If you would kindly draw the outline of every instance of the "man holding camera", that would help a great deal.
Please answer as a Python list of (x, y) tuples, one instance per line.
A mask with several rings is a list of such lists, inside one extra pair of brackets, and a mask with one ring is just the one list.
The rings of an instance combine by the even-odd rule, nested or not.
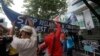
[(1, 25), (0, 26), (0, 56), (8, 56), (7, 50), (7, 46), (10, 42), (11, 44), (12, 39), (13, 38), (9, 36), (5, 36), (4, 32), (5, 28)]

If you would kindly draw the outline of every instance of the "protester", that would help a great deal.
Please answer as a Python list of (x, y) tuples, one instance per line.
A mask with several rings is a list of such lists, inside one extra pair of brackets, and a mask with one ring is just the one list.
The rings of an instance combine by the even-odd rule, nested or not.
[[(17, 50), (10, 45), (9, 48), (9, 56), (18, 56)], [(14, 31), (14, 35), (18, 37), (19, 37), (19, 31), (18, 27), (15, 27)], [(13, 29), (9, 29), (8, 35), (10, 35), (10, 30), (11, 30)], [(14, 24), (14, 23), (13, 22), (13, 24)]]
[[(13, 35), (13, 28), (11, 32), (12, 35), (13, 35), (13, 40), (11, 44), (12, 47), (15, 49), (16, 49), (17, 52), (18, 52), (19, 56), (37, 56), (36, 49), (37, 49), (37, 39), (36, 38), (37, 38), (37, 34), (34, 27), (33, 27), (34, 25), (33, 25), (33, 22), (29, 18), (26, 18), (28, 22), (27, 22), (28, 24), (27, 25), (23, 25), (22, 28), (20, 29), (20, 35), (18, 37), (16, 35)], [(24, 20), (24, 19), (23, 19)], [(14, 27), (13, 27), (14, 28)]]
[(60, 40), (62, 43), (63, 45), (63, 43), (66, 38), (66, 33), (62, 32), (60, 34)]
[(61, 29), (60, 24), (56, 22), (56, 24), (55, 22), (56, 26), (55, 30), (53, 29), (48, 29), (50, 30), (48, 35), (46, 37), (45, 35), (44, 42), (39, 48), (39, 50), (42, 50), (47, 49), (47, 56), (62, 56), (63, 54), (63, 47), (61, 43), (60, 38)]
[(79, 30), (78, 34), (79, 40), (79, 45), (82, 50), (83, 46), (83, 43), (81, 42), (85, 39), (84, 38), (82, 34), (82, 30)]
[[(1, 24), (0, 26), (0, 56), (8, 56), (7, 47), (8, 44), (12, 41), (12, 37), (8, 36), (7, 37), (4, 33), (5, 29), (4, 31), (5, 27), (4, 28)], [(8, 29), (6, 29), (6, 30), (7, 30)]]
[(37, 45), (36, 40), (36, 33), (35, 29), (29, 26), (23, 26), (20, 30), (21, 35), (20, 38), (19, 38), (15, 36), (14, 35), (13, 40), (11, 44), (13, 48), (15, 48), (19, 54), (19, 56), (36, 56), (36, 43)]
[(72, 34), (74, 38), (75, 47), (74, 48), (75, 50), (79, 50), (79, 36), (77, 32), (73, 33)]
[[(67, 55), (67, 51), (66, 53), (67, 49), (65, 49), (66, 43), (64, 46), (64, 42), (67, 38), (67, 33), (65, 33), (61, 32), (60, 36), (60, 40), (62, 44), (63, 48), (63, 56), (66, 56)], [(67, 48), (67, 47), (66, 46), (66, 48)]]
[[(68, 56), (73, 56), (73, 52), (74, 44), (74, 38), (71, 33), (67, 33), (69, 34), (66, 34), (66, 37), (63, 44), (64, 48), (65, 56), (67, 55)], [(67, 53), (67, 54), (66, 55), (66, 53)]]
[(87, 29), (88, 35), (92, 35), (92, 28), (90, 24), (90, 20), (88, 23), (87, 21)]
[(64, 41), (62, 41), (63, 45), (63, 56), (66, 56), (67, 54), (67, 41), (66, 43), (68, 35), (67, 37), (68, 33), (67, 35), (67, 32), (62, 40)]

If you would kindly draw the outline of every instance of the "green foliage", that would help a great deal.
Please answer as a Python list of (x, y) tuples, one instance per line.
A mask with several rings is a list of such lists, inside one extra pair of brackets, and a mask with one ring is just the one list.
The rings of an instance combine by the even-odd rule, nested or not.
[[(11, 4), (15, 4), (13, 2), (13, 0), (3, 0), (4, 2), (7, 6), (11, 6)], [(2, 12), (2, 8), (0, 6), (0, 12)]]
[(24, 5), (26, 8), (26, 13), (29, 15), (34, 16), (40, 18), (48, 19), (54, 16), (55, 15), (56, 15), (68, 9), (65, 8), (67, 8), (66, 5), (67, 7), (66, 0), (26, 0), (23, 2), (27, 3)]
[(5, 4), (8, 4), (6, 5), (11, 6), (11, 4), (15, 4), (13, 2), (13, 0), (4, 0)]

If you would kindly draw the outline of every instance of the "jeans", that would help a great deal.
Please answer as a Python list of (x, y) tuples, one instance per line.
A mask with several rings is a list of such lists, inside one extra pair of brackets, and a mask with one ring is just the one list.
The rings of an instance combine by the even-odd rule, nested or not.
[(73, 48), (68, 48), (67, 51), (67, 56), (73, 56)]

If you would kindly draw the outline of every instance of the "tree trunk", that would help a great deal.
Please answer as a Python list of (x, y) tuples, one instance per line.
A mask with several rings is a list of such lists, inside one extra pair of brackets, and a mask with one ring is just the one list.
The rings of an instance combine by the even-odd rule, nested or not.
[(90, 10), (97, 18), (99, 21), (100, 24), (100, 16), (93, 8), (86, 0), (82, 0), (85, 4)]

